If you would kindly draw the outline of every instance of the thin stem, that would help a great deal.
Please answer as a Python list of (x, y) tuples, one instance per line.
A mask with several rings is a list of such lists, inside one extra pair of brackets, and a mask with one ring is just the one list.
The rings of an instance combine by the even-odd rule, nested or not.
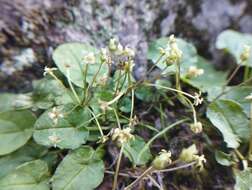
[(250, 105), (250, 137), (249, 152), (248, 157), (251, 162), (252, 160), (252, 102)]
[(248, 61), (246, 61), (245, 64), (245, 69), (243, 81), (247, 80), (249, 77), (249, 73), (250, 69), (248, 65)]
[(86, 99), (87, 87), (87, 78), (88, 64), (85, 64), (85, 66), (84, 70), (85, 68), (84, 73), (84, 90), (85, 92), (82, 102), (83, 105)]
[(164, 189), (160, 186), (162, 185), (159, 185), (157, 181), (150, 175), (147, 175), (150, 180), (159, 190), (163, 190)]
[(71, 82), (70, 75), (70, 73), (68, 69), (67, 71), (67, 80), (71, 90), (73, 93), (78, 103), (80, 104), (81, 102), (73, 86)]
[(151, 166), (143, 172), (138, 178), (129, 185), (127, 187), (126, 186), (124, 190), (129, 190), (135, 186), (138, 182), (142, 180), (145, 176), (153, 171), (154, 171), (154, 170), (153, 166)]
[(158, 138), (164, 134), (169, 130), (174, 127), (188, 120), (189, 119), (183, 119), (181, 120), (180, 120), (172, 124), (165, 128), (161, 131), (159, 132), (147, 142), (140, 152), (139, 154), (139, 158), (141, 158), (142, 155), (147, 148), (150, 147), (151, 144)]
[(131, 108), (130, 119), (134, 118), (133, 117), (134, 107), (134, 90), (132, 87), (132, 91), (131, 104)]
[(88, 109), (89, 111), (92, 115), (95, 120), (96, 123), (98, 128), (99, 128), (100, 133), (103, 138), (104, 134), (102, 130), (102, 127), (101, 127), (99, 122), (96, 116), (93, 111), (89, 108)]
[(195, 108), (191, 101), (186, 97), (184, 97), (191, 107), (192, 109), (193, 114), (193, 118), (195, 125), (197, 122), (197, 117)]
[(119, 117), (115, 108), (113, 108), (113, 110), (115, 114), (117, 122), (119, 128), (121, 129), (121, 127)]
[(227, 80), (223, 87), (223, 90), (221, 91), (224, 91), (226, 87), (230, 82), (236, 74), (240, 68), (241, 66), (241, 65), (240, 63), (232, 73), (230, 76)]
[(154, 173), (163, 172), (170, 172), (185, 168), (192, 166), (197, 163), (195, 161), (184, 165), (183, 165), (171, 168), (161, 170), (155, 171), (154, 172)]
[(124, 149), (124, 145), (122, 145), (120, 151), (118, 158), (117, 165), (116, 164), (116, 169), (115, 173), (114, 178), (112, 189), (113, 190), (115, 190), (117, 186), (118, 172), (119, 174), (120, 165), (122, 157), (123, 149)]
[(181, 91), (180, 80), (180, 62), (179, 62), (177, 63), (176, 64), (176, 89), (180, 91)]
[(148, 86), (157, 87), (172, 91), (177, 92), (178, 92), (187, 96), (193, 99), (194, 99), (196, 98), (192, 95), (188, 93), (184, 92), (183, 91), (168, 87), (160, 85), (148, 83), (144, 83), (144, 85)]
[[(160, 55), (160, 56), (157, 60), (147, 72), (146, 75), (147, 77), (155, 67), (156, 65), (157, 67), (157, 65), (161, 60), (164, 55)], [(139, 80), (135, 85), (134, 83), (134, 87), (136, 87), (145, 80), (143, 79)]]
[(250, 77), (250, 78), (243, 82), (237, 85), (232, 88), (229, 89), (225, 91), (225, 90), (220, 93), (219, 95), (214, 98), (212, 102), (216, 101), (216, 100), (225, 94), (233, 90), (234, 89), (246, 84), (247, 83), (252, 81), (252, 77)]

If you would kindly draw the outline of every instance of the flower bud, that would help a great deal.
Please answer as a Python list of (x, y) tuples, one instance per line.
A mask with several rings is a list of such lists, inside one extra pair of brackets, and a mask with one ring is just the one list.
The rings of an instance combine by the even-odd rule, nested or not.
[(196, 134), (203, 132), (202, 131), (202, 123), (201, 122), (197, 122), (195, 123), (194, 123), (190, 125), (190, 129)]
[(171, 153), (169, 150), (168, 152), (165, 150), (161, 150), (161, 151), (158, 156), (155, 156), (157, 157), (153, 160), (152, 165), (155, 169), (159, 170), (164, 169), (170, 164), (172, 163), (171, 157)]
[(89, 53), (83, 57), (83, 60), (84, 64), (95, 64), (96, 60), (95, 56), (93, 52), (91, 52)]
[(244, 47), (243, 51), (240, 56), (240, 60), (243, 62), (247, 61), (249, 59), (250, 55), (251, 47), (247, 45), (244, 45)]
[(198, 77), (199, 76), (203, 74), (204, 74), (204, 70), (203, 69), (199, 69), (195, 66), (190, 66), (187, 72), (187, 76), (190, 78)]

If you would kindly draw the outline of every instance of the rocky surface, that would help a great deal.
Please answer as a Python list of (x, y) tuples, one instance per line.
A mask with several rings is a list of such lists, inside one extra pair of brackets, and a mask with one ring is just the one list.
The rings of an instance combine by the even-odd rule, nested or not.
[(74, 41), (89, 42), (101, 48), (111, 37), (116, 36), (120, 39), (122, 43), (136, 49), (137, 53), (136, 62), (138, 66), (136, 69), (136, 74), (139, 78), (143, 75), (147, 64), (146, 55), (148, 42), (161, 36), (166, 36), (173, 33), (194, 43), (197, 47), (201, 55), (213, 60), (217, 64), (223, 63), (220, 54), (215, 50), (214, 45), (217, 35), (224, 29), (231, 28), (245, 32), (252, 32), (251, 6), (251, 1), (247, 0), (236, 1), (232, 0), (158, 0), (155, 1), (147, 0), (136, 1), (132, 0), (48, 0), (41, 1), (37, 0), (16, 0), (10, 1), (4, 0), (0, 0), (1, 9), (0, 16), (0, 52), (1, 56), (0, 63), (0, 91), (25, 91), (31, 87), (31, 79), (40, 77), (44, 66), (53, 64), (50, 58), (53, 48), (62, 43)]

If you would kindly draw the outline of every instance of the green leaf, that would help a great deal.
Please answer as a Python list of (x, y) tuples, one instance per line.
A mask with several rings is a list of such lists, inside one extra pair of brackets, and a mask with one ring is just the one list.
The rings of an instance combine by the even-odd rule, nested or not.
[(224, 152), (218, 150), (216, 151), (215, 152), (215, 158), (218, 163), (224, 166), (230, 166), (232, 165), (232, 161), (231, 154), (228, 154)]
[(141, 157), (140, 158), (139, 154), (143, 148), (144, 148), (146, 143), (145, 143), (144, 139), (138, 136), (134, 136), (136, 137), (133, 139), (125, 145), (124, 149), (124, 153), (130, 160), (134, 165), (143, 165), (147, 163), (152, 157), (150, 151), (148, 147), (141, 155)]
[(0, 180), (0, 184), (1, 190), (50, 190), (48, 178), (48, 174), (49, 174), (47, 165), (44, 161), (38, 160), (34, 160), (36, 161), (27, 162), (17, 167), (16, 169)]
[[(244, 45), (247, 45), (252, 46), (252, 35), (248, 34), (244, 34), (231, 30), (226, 30), (219, 34), (218, 38), (217, 36), (216, 47), (218, 49), (223, 49), (227, 51), (233, 55), (236, 59), (236, 60), (239, 65), (240, 56), (244, 49)], [(251, 66), (252, 66), (252, 56), (250, 56), (248, 61), (248, 65)], [(251, 55), (252, 51), (250, 54)]]
[[(227, 86), (225, 90), (226, 93), (225, 93), (217, 99), (230, 99), (239, 103), (248, 117), (250, 116), (250, 100), (245, 99), (246, 97), (250, 95), (252, 91), (252, 87), (250, 86), (239, 86), (241, 87), (235, 86), (230, 86), (232, 87)], [(211, 101), (214, 99), (222, 92), (222, 88), (220, 86), (219, 88), (217, 87), (208, 92), (208, 100)]]
[[(69, 105), (55, 107), (58, 113), (62, 114), (60, 116), (56, 124), (48, 115), (53, 112), (53, 108), (48, 110), (41, 115), (38, 119), (35, 124), (35, 131), (33, 135), (34, 140), (39, 144), (50, 147), (52, 146), (56, 146), (62, 149), (66, 148), (67, 149), (74, 149), (79, 147), (80, 145), (85, 143), (88, 137), (89, 131), (85, 128), (89, 123), (91, 118), (90, 114), (86, 108), (72, 106), (74, 105)], [(56, 143), (51, 140), (52, 136), (56, 137), (57, 141)]]
[(68, 91), (63, 87), (59, 84), (59, 82), (53, 79), (45, 78), (44, 78), (40, 80), (33, 81), (33, 86), (34, 90), (32, 96), (33, 101), (34, 103), (34, 107), (36, 108), (43, 109), (47, 109), (53, 106), (54, 104), (59, 105), (70, 103), (72, 103), (73, 102)]
[(91, 147), (85, 146), (73, 151), (72, 153), (68, 154), (58, 166), (54, 175), (52, 181), (53, 190), (78, 190), (83, 187), (85, 190), (92, 190), (96, 188), (102, 181), (104, 176), (104, 164), (103, 162), (96, 153)]
[(26, 110), (21, 110), (23, 111), (14, 111), (4, 112), (0, 113), (0, 155), (4, 155), (12, 152), (16, 150), (22, 146), (29, 140), (32, 135), (33, 130), (33, 126), (35, 122), (35, 116), (30, 112)]
[(143, 101), (145, 102), (149, 102), (153, 101), (157, 99), (157, 93), (155, 93), (154, 89), (146, 86), (139, 86), (135, 91), (135, 95), (138, 99)]
[(205, 59), (199, 56), (197, 62), (191, 65), (191, 66), (195, 66), (199, 69), (204, 69), (204, 73), (201, 75), (196, 77), (190, 78), (187, 77), (185, 73), (182, 77), (182, 80), (187, 83), (203, 92), (212, 92), (212, 89), (218, 87), (222, 87), (226, 82), (227, 73), (221, 71), (217, 71), (213, 66), (214, 65), (210, 63)]
[(246, 142), (248, 141), (250, 132), (249, 127), (249, 123), (248, 119), (243, 111), (243, 110), (239, 104), (231, 100), (218, 100), (216, 101), (211, 103), (208, 108), (207, 111), (207, 116), (215, 127), (222, 133), (224, 140), (229, 148), (238, 148), (241, 141)]
[(130, 113), (131, 109), (131, 98), (126, 96), (122, 98), (119, 102), (119, 107), (120, 111), (124, 112), (125, 113)]
[[(197, 55), (197, 51), (195, 47), (190, 43), (189, 43), (182, 39), (178, 38), (177, 41), (178, 47), (183, 53), (181, 63), (180, 62), (181, 68), (181, 74), (184, 75), (187, 71), (190, 66), (196, 64), (198, 58)], [(164, 37), (154, 41), (151, 43), (150, 43), (147, 55), (147, 58), (151, 60), (154, 64), (159, 59), (160, 55), (159, 49), (160, 47), (165, 48), (168, 42), (168, 38)], [(162, 70), (166, 68), (166, 66), (165, 61), (164, 63), (165, 58), (164, 58), (156, 65)], [(174, 73), (176, 71), (175, 69), (175, 65), (171, 65), (173, 66), (170, 66), (164, 71), (165, 73), (172, 72)]]
[[(85, 67), (83, 61), (83, 57), (90, 53), (94, 53), (96, 57), (96, 63), (94, 64), (89, 64), (88, 67), (87, 77), (87, 81), (89, 84), (92, 80), (94, 76), (98, 71), (100, 65), (100, 61), (99, 54), (98, 50), (88, 44), (76, 43), (65, 43), (67, 44), (63, 44), (56, 48), (56, 49), (53, 53), (53, 59), (60, 71), (67, 77), (67, 72), (69, 71), (71, 81), (76, 85), (80, 87), (84, 87), (84, 69)], [(106, 64), (103, 64), (98, 74), (97, 75), (97, 79), (95, 80), (99, 81), (102, 77), (108, 73), (108, 68)]]
[(0, 95), (0, 103), (1, 107), (0, 108), (0, 112), (4, 112), (9, 111), (18, 110), (31, 108), (33, 104), (32, 99), (30, 94), (15, 94), (7, 93), (3, 93), (1, 94)]
[(243, 171), (235, 170), (235, 175), (236, 179), (235, 190), (252, 190), (252, 169), (250, 168), (247, 169)]
[(45, 155), (48, 151), (47, 149), (37, 144), (33, 143), (29, 143), (26, 145), (14, 152), (5, 156), (0, 157), (0, 169), (1, 167), (0, 174), (0, 178), (1, 178), (6, 175), (10, 172), (12, 171), (18, 166), (26, 162), (28, 162), (40, 158)]

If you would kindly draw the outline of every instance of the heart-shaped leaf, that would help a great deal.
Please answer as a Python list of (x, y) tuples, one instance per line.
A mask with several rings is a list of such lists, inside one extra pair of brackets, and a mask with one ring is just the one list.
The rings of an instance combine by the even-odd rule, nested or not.
[(124, 153), (131, 161), (134, 165), (143, 165), (147, 163), (151, 158), (152, 156), (148, 147), (146, 150), (141, 154), (141, 157), (139, 154), (143, 148), (144, 148), (146, 144), (143, 138), (139, 137), (140, 136), (135, 136), (135, 138), (133, 139), (125, 145), (124, 149)]
[(215, 127), (222, 133), (224, 140), (229, 148), (238, 148), (240, 144), (241, 141), (246, 142), (248, 141), (250, 132), (249, 126), (249, 122), (247, 117), (243, 110), (239, 104), (231, 100), (218, 100), (213, 102), (209, 105), (209, 106), (207, 110), (207, 116)]
[(57, 168), (55, 173), (52, 179), (53, 190), (80, 190), (78, 189), (92, 190), (96, 188), (102, 181), (104, 176), (104, 164), (103, 162), (96, 153), (91, 147), (86, 146), (75, 150), (71, 153), (66, 156)]
[(48, 151), (45, 147), (39, 145), (31, 142), (31, 143), (26, 144), (26, 145), (14, 152), (5, 156), (1, 157), (0, 158), (0, 169), (1, 167), (0, 174), (0, 178), (4, 177), (5, 176), (12, 171), (18, 166), (26, 162), (28, 162), (40, 158), (45, 155)]
[[(35, 131), (33, 135), (35, 141), (39, 144), (50, 147), (52, 146), (56, 146), (63, 149), (74, 149), (79, 147), (80, 145), (85, 143), (88, 137), (89, 133), (85, 126), (89, 124), (91, 118), (90, 114), (86, 108), (72, 106), (74, 105), (69, 105), (60, 106), (52, 108), (43, 113), (38, 119), (35, 124)], [(57, 118), (52, 118), (54, 116)]]
[(99, 54), (98, 50), (88, 44), (78, 43), (65, 43), (56, 48), (56, 49), (53, 54), (53, 59), (55, 63), (61, 72), (67, 77), (69, 71), (70, 80), (76, 85), (80, 87), (84, 87), (84, 76), (85, 64), (83, 60), (84, 56), (86, 56), (91, 53), (93, 53), (94, 54), (96, 59), (96, 63), (88, 65), (88, 69), (86, 81), (90, 83), (93, 79), (94, 75), (98, 74), (96, 80), (99, 81), (102, 77), (107, 76), (108, 70), (108, 66), (104, 63), (99, 70), (100, 65), (100, 61)]
[(205, 59), (199, 56), (197, 62), (191, 65), (191, 66), (195, 66), (199, 69), (203, 69), (204, 71), (205, 72), (201, 75), (196, 77), (189, 78), (185, 72), (185, 74), (181, 76), (183, 81), (199, 89), (200, 91), (205, 92), (212, 92), (212, 89), (217, 87), (221, 87), (225, 84), (227, 75), (227, 73), (221, 71), (217, 71), (213, 66), (214, 65), (210, 63)]
[[(220, 34), (219, 35), (217, 39), (216, 44), (217, 49), (223, 49), (227, 51), (233, 55), (236, 59), (236, 60), (239, 65), (240, 56), (241, 54), (244, 50), (244, 45), (247, 45), (252, 46), (252, 35), (248, 34), (244, 34), (231, 30), (227, 30), (225, 31), (224, 31)], [(248, 65), (251, 66), (252, 66), (252, 56), (249, 56)], [(251, 55), (252, 51), (252, 49), (250, 54)]]
[(0, 184), (1, 190), (50, 190), (48, 176), (49, 173), (47, 165), (44, 161), (38, 160), (34, 160), (36, 161), (27, 162), (17, 167), (16, 169), (0, 180)]
[(33, 102), (30, 94), (15, 94), (7, 93), (3, 93), (1, 94), (0, 95), (0, 103), (1, 107), (0, 108), (0, 112), (3, 112), (15, 110), (27, 109), (32, 107), (33, 106)]
[(26, 110), (21, 110), (23, 111), (14, 111), (4, 112), (0, 113), (0, 155), (4, 155), (12, 152), (16, 150), (22, 146), (29, 140), (32, 135), (33, 130), (33, 126), (35, 122), (35, 116), (30, 112)]

